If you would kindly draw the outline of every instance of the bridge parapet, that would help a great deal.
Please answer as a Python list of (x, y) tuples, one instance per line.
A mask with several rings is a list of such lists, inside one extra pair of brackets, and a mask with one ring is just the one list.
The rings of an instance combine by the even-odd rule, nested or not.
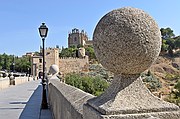
[(50, 79), (48, 87), (48, 96), (50, 105), (53, 115), (55, 119), (83, 119), (83, 104), (86, 103), (87, 100), (93, 98), (94, 96), (83, 91), (79, 89), (61, 82), (59, 80), (55, 79)]
[[(0, 90), (10, 87), (10, 81), (9, 77), (4, 77), (6, 78), (0, 78)], [(15, 79), (15, 85), (21, 84), (29, 81), (32, 81), (34, 79), (31, 77), (15, 77), (14, 81)]]
[(9, 87), (9, 78), (7, 77), (3, 78), (0, 78), (0, 90), (4, 89)]

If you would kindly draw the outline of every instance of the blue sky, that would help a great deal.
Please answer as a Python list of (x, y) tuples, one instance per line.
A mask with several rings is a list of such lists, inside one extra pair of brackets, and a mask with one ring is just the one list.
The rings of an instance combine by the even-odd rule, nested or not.
[(134, 7), (142, 9), (151, 15), (157, 22), (160, 28), (164, 28), (169, 27), (174, 30), (175, 35), (180, 35), (180, 0), (1, 0), (0, 3), (0, 54), (4, 53), (8, 54), (12, 54), (20, 56), (28, 52), (38, 51), (41, 44), (41, 38), (39, 37), (38, 28), (42, 22), (45, 22), (49, 29), (48, 37), (46, 39), (46, 47), (54, 47), (57, 45), (67, 47), (67, 42), (68, 32), (73, 28), (79, 28), (80, 30), (84, 29), (88, 34), (89, 38), (92, 39), (92, 36), (95, 26), (102, 16), (114, 9), (123, 7), (128, 6)]

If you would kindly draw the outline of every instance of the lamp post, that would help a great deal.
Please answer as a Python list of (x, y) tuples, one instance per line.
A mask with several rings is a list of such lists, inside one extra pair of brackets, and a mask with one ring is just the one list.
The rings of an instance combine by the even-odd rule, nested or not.
[(45, 57), (44, 46), (44, 42), (48, 32), (48, 28), (46, 27), (45, 23), (41, 23), (43, 24), (39, 27), (39, 32), (42, 39), (43, 47), (43, 51), (42, 49), (43, 55), (43, 73), (42, 86), (43, 86), (42, 99), (41, 108), (43, 109), (47, 109), (48, 107), (46, 93), (46, 88), (45, 73)]

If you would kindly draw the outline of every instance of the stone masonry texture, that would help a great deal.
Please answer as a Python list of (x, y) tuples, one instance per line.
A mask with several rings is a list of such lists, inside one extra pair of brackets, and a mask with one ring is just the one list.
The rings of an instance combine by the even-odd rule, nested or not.
[(161, 48), (161, 38), (160, 31), (157, 24), (156, 23), (153, 19), (153, 18), (143, 11), (139, 9), (128, 7), (119, 9), (110, 12), (103, 17), (101, 19), (97, 25), (94, 32), (93, 37), (93, 43), (95, 51), (95, 53), (97, 57), (104, 67), (117, 74), (135, 74), (140, 73), (147, 69), (155, 60), (158, 56)]

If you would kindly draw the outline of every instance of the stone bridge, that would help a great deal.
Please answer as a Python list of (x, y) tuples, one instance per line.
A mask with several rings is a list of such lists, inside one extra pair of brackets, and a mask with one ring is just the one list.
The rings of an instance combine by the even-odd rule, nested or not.
[[(96, 27), (93, 36), (93, 43), (95, 51), (96, 56), (100, 63), (107, 69), (115, 74), (113, 81), (109, 88), (101, 95), (97, 97), (94, 96), (74, 87), (68, 85), (60, 81), (56, 76), (56, 74), (49, 78), (49, 82), (47, 87), (48, 97), (48, 103), (53, 117), (44, 116), (43, 118), (68, 119), (180, 119), (180, 111), (179, 107), (174, 104), (166, 102), (151, 94), (151, 93), (144, 85), (140, 76), (140, 73), (144, 71), (150, 67), (152, 63), (156, 60), (159, 54), (161, 47), (161, 35), (158, 26), (151, 16), (142, 10), (130, 7), (124, 7), (126, 8), (117, 9), (110, 12), (101, 18)], [(32, 117), (33, 114), (26, 111), (24, 113), (24, 110), (29, 110), (29, 112), (33, 111), (34, 108), (24, 109), (19, 117), (24, 119), (31, 118), (42, 118), (42, 115), (46, 115), (48, 113), (43, 113), (43, 110), (39, 111), (39, 109), (36, 114), (40, 114), (41, 116)], [(38, 105), (39, 103), (35, 104)]]
[(162, 100), (152, 95), (150, 91), (145, 87), (140, 76), (140, 72), (141, 73), (150, 67), (157, 58), (160, 52), (161, 48), (161, 36), (160, 31), (158, 26), (151, 16), (142, 10), (130, 7), (124, 7), (126, 8), (117, 9), (110, 12), (101, 18), (96, 27), (93, 36), (93, 44), (96, 56), (100, 63), (107, 69), (115, 74), (114, 78), (110, 86), (101, 96), (95, 97), (76, 88), (62, 83), (56, 79), (51, 79), (48, 87), (49, 97), (49, 103), (55, 119), (60, 119), (180, 119), (180, 112), (179, 107), (174, 104), (169, 103)]

